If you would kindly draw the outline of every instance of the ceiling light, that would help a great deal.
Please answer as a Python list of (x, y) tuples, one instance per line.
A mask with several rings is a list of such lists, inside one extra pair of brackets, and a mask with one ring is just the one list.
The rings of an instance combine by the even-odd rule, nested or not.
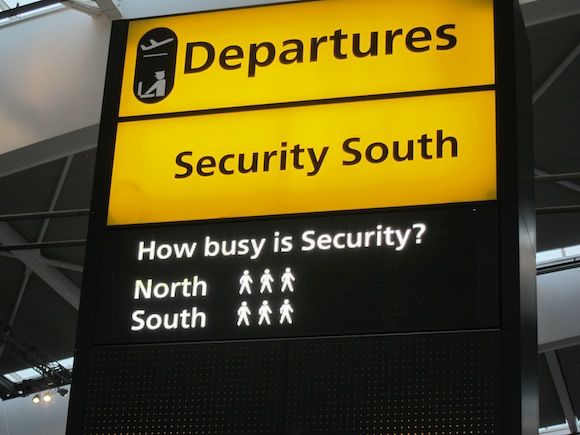
[(52, 401), (52, 395), (51, 393), (47, 393), (43, 395), (42, 400), (46, 403), (48, 403)]
[(65, 388), (59, 388), (57, 391), (57, 392), (60, 396), (65, 397), (69, 392), (70, 391)]
[(35, 404), (39, 404), (41, 401), (40, 397), (37, 393), (34, 397), (33, 395), (32, 402)]

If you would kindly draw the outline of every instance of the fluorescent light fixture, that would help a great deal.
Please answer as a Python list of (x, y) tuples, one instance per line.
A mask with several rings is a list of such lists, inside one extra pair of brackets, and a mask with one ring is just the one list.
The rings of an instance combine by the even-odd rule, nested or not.
[(553, 261), (572, 258), (576, 256), (580, 257), (580, 245), (575, 245), (551, 250), (541, 251), (536, 254), (536, 262), (539, 263), (551, 262)]
[(571, 256), (580, 256), (580, 245), (575, 245), (577, 246), (573, 246), (564, 248), (565, 255), (568, 257)]
[(555, 249), (544, 251), (538, 252), (536, 255), (536, 259), (537, 263), (554, 260), (558, 259), (563, 258), (563, 252), (561, 248), (557, 248), (559, 249)]
[(568, 435), (570, 434), (570, 430), (567, 424), (565, 423), (561, 423), (563, 424), (549, 426), (547, 427), (540, 428), (538, 433), (541, 435)]

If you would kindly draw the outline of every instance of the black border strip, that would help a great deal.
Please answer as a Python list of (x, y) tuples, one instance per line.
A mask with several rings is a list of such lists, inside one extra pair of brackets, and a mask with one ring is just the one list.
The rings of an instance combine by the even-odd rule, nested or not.
[(481, 201), (453, 202), (447, 203), (411, 205), (388, 207), (381, 207), (361, 209), (332, 210), (313, 212), (304, 212), (268, 215), (253, 216), (219, 217), (206, 219), (157, 222), (111, 225), (106, 226), (105, 231), (138, 230), (136, 229), (167, 227), (185, 225), (200, 225), (222, 223), (238, 223), (262, 221), (269, 220), (302, 219), (314, 217), (320, 218), (331, 217), (343, 218), (344, 217), (385, 213), (391, 214), (425, 210), (439, 210), (463, 208), (476, 208), (493, 206), (498, 207), (499, 200), (483, 200)]
[(114, 120), (119, 108), (122, 75), (128, 30), (128, 21), (119, 20), (112, 23), (104, 91), (91, 198), (91, 211), (89, 220), (82, 286), (74, 354), (74, 373), (68, 410), (66, 435), (78, 435), (86, 432), (82, 424), (90, 397), (88, 381), (91, 364), (90, 358), (96, 321), (97, 298), (100, 286), (101, 265), (104, 254), (103, 245), (106, 218), (108, 213), (108, 195), (110, 188), (110, 176), (113, 160), (117, 124)]
[(345, 334), (330, 335), (326, 334), (313, 336), (266, 338), (233, 339), (223, 340), (191, 341), (176, 341), (152, 342), (140, 343), (136, 342), (130, 343), (101, 343), (93, 345), (93, 349), (112, 349), (122, 347), (126, 348), (145, 347), (170, 346), (202, 345), (207, 344), (229, 344), (254, 342), (285, 342), (308, 341), (323, 339), (347, 339), (360, 338), (383, 337), (420, 336), (445, 335), (482, 333), (501, 333), (501, 328), (489, 327), (487, 328), (464, 328), (439, 330), (417, 331), (397, 332), (375, 333)]
[(368, 101), (406, 98), (463, 93), (469, 93), (487, 91), (496, 91), (496, 85), (492, 84), (484, 85), (437, 89), (401, 92), (397, 93), (376, 94), (363, 96), (339, 97), (324, 99), (274, 103), (206, 109), (155, 114), (127, 116), (118, 118), (118, 123), (158, 119), (162, 119), (217, 114), (222, 113), (241, 112), (307, 106)]
[(545, 265), (537, 268), (537, 276), (541, 275), (559, 272), (568, 270), (573, 269), (580, 268), (580, 258), (574, 258), (574, 259), (556, 263), (557, 264)]

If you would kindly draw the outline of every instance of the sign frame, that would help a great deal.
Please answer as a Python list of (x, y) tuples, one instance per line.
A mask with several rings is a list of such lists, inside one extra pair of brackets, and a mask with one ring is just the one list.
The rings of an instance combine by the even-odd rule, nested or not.
[[(501, 311), (498, 332), (501, 336), (501, 403), (498, 407), (499, 434), (537, 435), (537, 413), (535, 277), (535, 215), (533, 203), (533, 168), (531, 124), (531, 84), (529, 78), (529, 55), (521, 11), (517, 1), (494, 0), (496, 84), (497, 168), (498, 201), (492, 201), (498, 206), (499, 224), (499, 247)], [(107, 212), (125, 51), (128, 28), (128, 20), (113, 21), (96, 162), (84, 273), (75, 352), (74, 377), (68, 414), (67, 435), (83, 434), (83, 417), (89, 397), (88, 384), (95, 328), (96, 310), (102, 260), (104, 255), (103, 242), (105, 232), (122, 230), (123, 226), (107, 229)], [(270, 4), (242, 7), (247, 8), (276, 7)], [(299, 0), (300, 3), (327, 0)]]

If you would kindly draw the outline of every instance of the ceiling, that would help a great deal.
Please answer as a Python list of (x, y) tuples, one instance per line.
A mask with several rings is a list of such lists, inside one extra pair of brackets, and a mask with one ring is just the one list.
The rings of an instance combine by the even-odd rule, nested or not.
[[(580, 172), (580, 11), (578, 0), (536, 0), (523, 4), (532, 54), (532, 80), (534, 88), (534, 140), (536, 175)], [(73, 354), (78, 299), (81, 286), (84, 251), (82, 245), (29, 251), (22, 257), (23, 252), (0, 252), (0, 273), (2, 277), (0, 292), (0, 323), (11, 324), (15, 331), (57, 360)], [(54, 130), (53, 135), (28, 146), (0, 155), (0, 215), (57, 210), (89, 209), (95, 157), (95, 146), (98, 128), (95, 122), (95, 114), (90, 112), (90, 123), (69, 124), (69, 131)], [(61, 241), (85, 239), (87, 231), (86, 215), (54, 219), (18, 220), (0, 223), (0, 243)], [(538, 250), (543, 250), (580, 244), (580, 212), (539, 214), (537, 221)], [(580, 205), (580, 178), (574, 180), (536, 184), (536, 208)], [(564, 422), (564, 414), (546, 357), (540, 354), (541, 422), (543, 426)], [(576, 416), (580, 414), (580, 346), (557, 350)], [(23, 368), (23, 363), (0, 347), (0, 373), (7, 373)], [(100, 106), (99, 91), (91, 91), (91, 104)], [(58, 113), (54, 119), (69, 117), (67, 113)], [(93, 88), (103, 85), (92, 83)]]
[[(534, 26), (528, 28), (532, 57), (532, 80), (536, 100), (534, 104), (534, 142), (535, 166), (539, 173), (555, 174), (580, 172), (580, 56), (578, 52), (580, 45), (580, 13), (570, 17)], [(542, 250), (580, 244), (580, 218), (577, 212), (564, 214), (544, 215), (538, 216), (537, 225), (538, 250)], [(536, 183), (536, 207), (546, 207), (576, 205), (580, 205), (580, 178), (575, 182), (559, 183)], [(560, 72), (560, 67), (563, 63), (568, 66), (552, 80), (554, 73)], [(553, 83), (543, 92), (539, 92), (545, 83)], [(575, 57), (570, 62), (566, 62), (574, 53)]]

